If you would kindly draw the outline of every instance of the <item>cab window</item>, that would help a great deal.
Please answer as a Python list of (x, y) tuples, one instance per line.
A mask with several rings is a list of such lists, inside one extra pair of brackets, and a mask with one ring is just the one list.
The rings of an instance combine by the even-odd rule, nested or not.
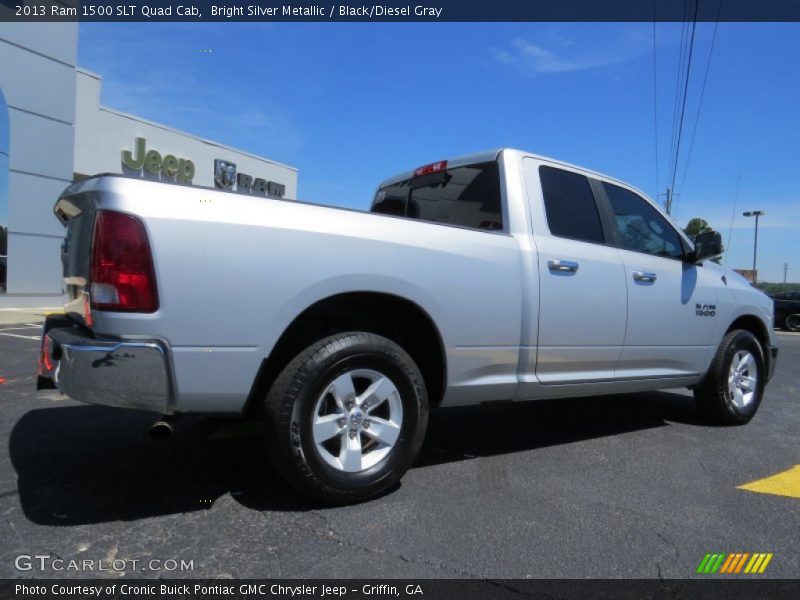
[(603, 181), (603, 186), (611, 206), (620, 245), (625, 249), (670, 258), (683, 258), (684, 251), (679, 234), (665, 218), (643, 198), (624, 188)]
[(487, 162), (448, 169), (428, 175), (417, 176), (394, 183), (379, 189), (373, 201), (372, 212), (470, 228), (474, 229), (495, 231), (504, 229), (502, 213), (499, 167), (497, 162)]
[(548, 227), (553, 235), (587, 242), (604, 243), (605, 239), (597, 206), (588, 178), (578, 173), (542, 165), (539, 170)]

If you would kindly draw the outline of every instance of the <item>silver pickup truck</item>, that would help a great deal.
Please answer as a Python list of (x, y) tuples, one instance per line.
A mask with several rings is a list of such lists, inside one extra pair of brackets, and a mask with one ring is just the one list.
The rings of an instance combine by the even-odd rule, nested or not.
[(708, 260), (720, 254), (720, 234), (709, 232), (691, 241), (637, 189), (601, 174), (522, 151), (504, 149), (433, 163), (384, 181), (367, 212), (112, 176), (100, 176), (72, 184), (57, 201), (54, 212), (67, 229), (62, 256), (68, 300), (64, 315), (46, 320), (41, 349), (38, 382), (85, 402), (155, 411), (168, 419), (184, 413), (254, 415), (263, 420), (265, 445), (276, 468), (295, 488), (332, 504), (359, 501), (393, 486), (411, 465), (423, 441), (430, 408), (505, 400), (532, 400), (685, 387), (693, 388), (699, 408), (710, 420), (726, 424), (746, 424), (757, 410), (777, 357), (772, 301), (735, 273)]

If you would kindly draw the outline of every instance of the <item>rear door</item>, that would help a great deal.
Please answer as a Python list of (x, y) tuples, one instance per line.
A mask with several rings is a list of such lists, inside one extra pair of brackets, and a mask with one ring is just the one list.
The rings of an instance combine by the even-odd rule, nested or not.
[(619, 380), (678, 377), (700, 373), (714, 344), (715, 336), (717, 295), (719, 280), (710, 270), (683, 260), (687, 249), (674, 225), (645, 199), (630, 189), (604, 181), (599, 186), (606, 199), (613, 218), (615, 234), (624, 266), (628, 299), (627, 329), (622, 353), (614, 376)]
[(540, 300), (536, 368), (537, 379), (544, 384), (586, 383), (612, 380), (623, 345), (627, 315), (625, 272), (618, 251), (601, 219), (599, 207), (589, 179), (579, 171), (531, 158), (524, 158), (524, 167), (533, 231), (538, 252)]

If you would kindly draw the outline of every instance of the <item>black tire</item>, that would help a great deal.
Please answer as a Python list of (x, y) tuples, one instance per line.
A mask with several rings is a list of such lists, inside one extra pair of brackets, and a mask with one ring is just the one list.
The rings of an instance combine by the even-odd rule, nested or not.
[[(762, 400), (766, 381), (766, 370), (763, 350), (757, 338), (747, 330), (735, 330), (728, 333), (723, 339), (715, 355), (704, 381), (693, 390), (697, 405), (703, 415), (712, 423), (723, 425), (742, 425), (748, 423), (755, 414)], [(741, 353), (747, 353), (752, 357), (756, 380), (752, 397), (742, 405), (742, 400), (737, 401), (729, 386), (729, 378), (734, 358)], [(748, 369), (747, 377), (752, 375)]]
[[(265, 441), (270, 458), (277, 472), (293, 487), (305, 495), (327, 504), (339, 505), (358, 502), (380, 494), (396, 485), (415, 459), (424, 439), (428, 418), (428, 399), (422, 376), (416, 364), (400, 346), (381, 336), (364, 332), (346, 332), (321, 339), (296, 356), (278, 376), (265, 398)], [(393, 446), (386, 446), (387, 454), (376, 463), (356, 472), (347, 472), (326, 462), (334, 456), (333, 450), (326, 460), (325, 449), (315, 443), (312, 423), (319, 413), (323, 402), (332, 403), (331, 384), (341, 376), (351, 378), (355, 390), (360, 372), (376, 373), (390, 380), (396, 390), (390, 397), (395, 411), (399, 399), (402, 415), (399, 433)], [(349, 434), (359, 439), (359, 466), (366, 462), (368, 444), (381, 445), (369, 438), (370, 431), (359, 428), (357, 435), (352, 435), (353, 412), (336, 421), (345, 422), (343, 433), (334, 435), (332, 443), (339, 443), (341, 452)], [(369, 416), (365, 408), (361, 427), (369, 427)]]
[(800, 332), (800, 313), (794, 313), (786, 316), (784, 320), (784, 328), (789, 331), (796, 332)]

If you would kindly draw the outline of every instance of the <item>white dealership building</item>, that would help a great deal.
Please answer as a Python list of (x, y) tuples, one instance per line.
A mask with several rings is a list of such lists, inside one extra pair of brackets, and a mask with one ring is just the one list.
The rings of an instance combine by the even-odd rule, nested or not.
[[(0, 244), (0, 290), (0, 307), (60, 306), (62, 287), (60, 251), (64, 230), (51, 212), (56, 198), (69, 183), (99, 173), (113, 173), (208, 187), (229, 186), (244, 193), (297, 198), (297, 169), (101, 105), (102, 77), (77, 67), (78, 23), (0, 23), (0, 226), (7, 228), (7, 250)], [(215, 176), (216, 165), (228, 167), (228, 179)], [(237, 176), (230, 182), (230, 165), (236, 165)]]

